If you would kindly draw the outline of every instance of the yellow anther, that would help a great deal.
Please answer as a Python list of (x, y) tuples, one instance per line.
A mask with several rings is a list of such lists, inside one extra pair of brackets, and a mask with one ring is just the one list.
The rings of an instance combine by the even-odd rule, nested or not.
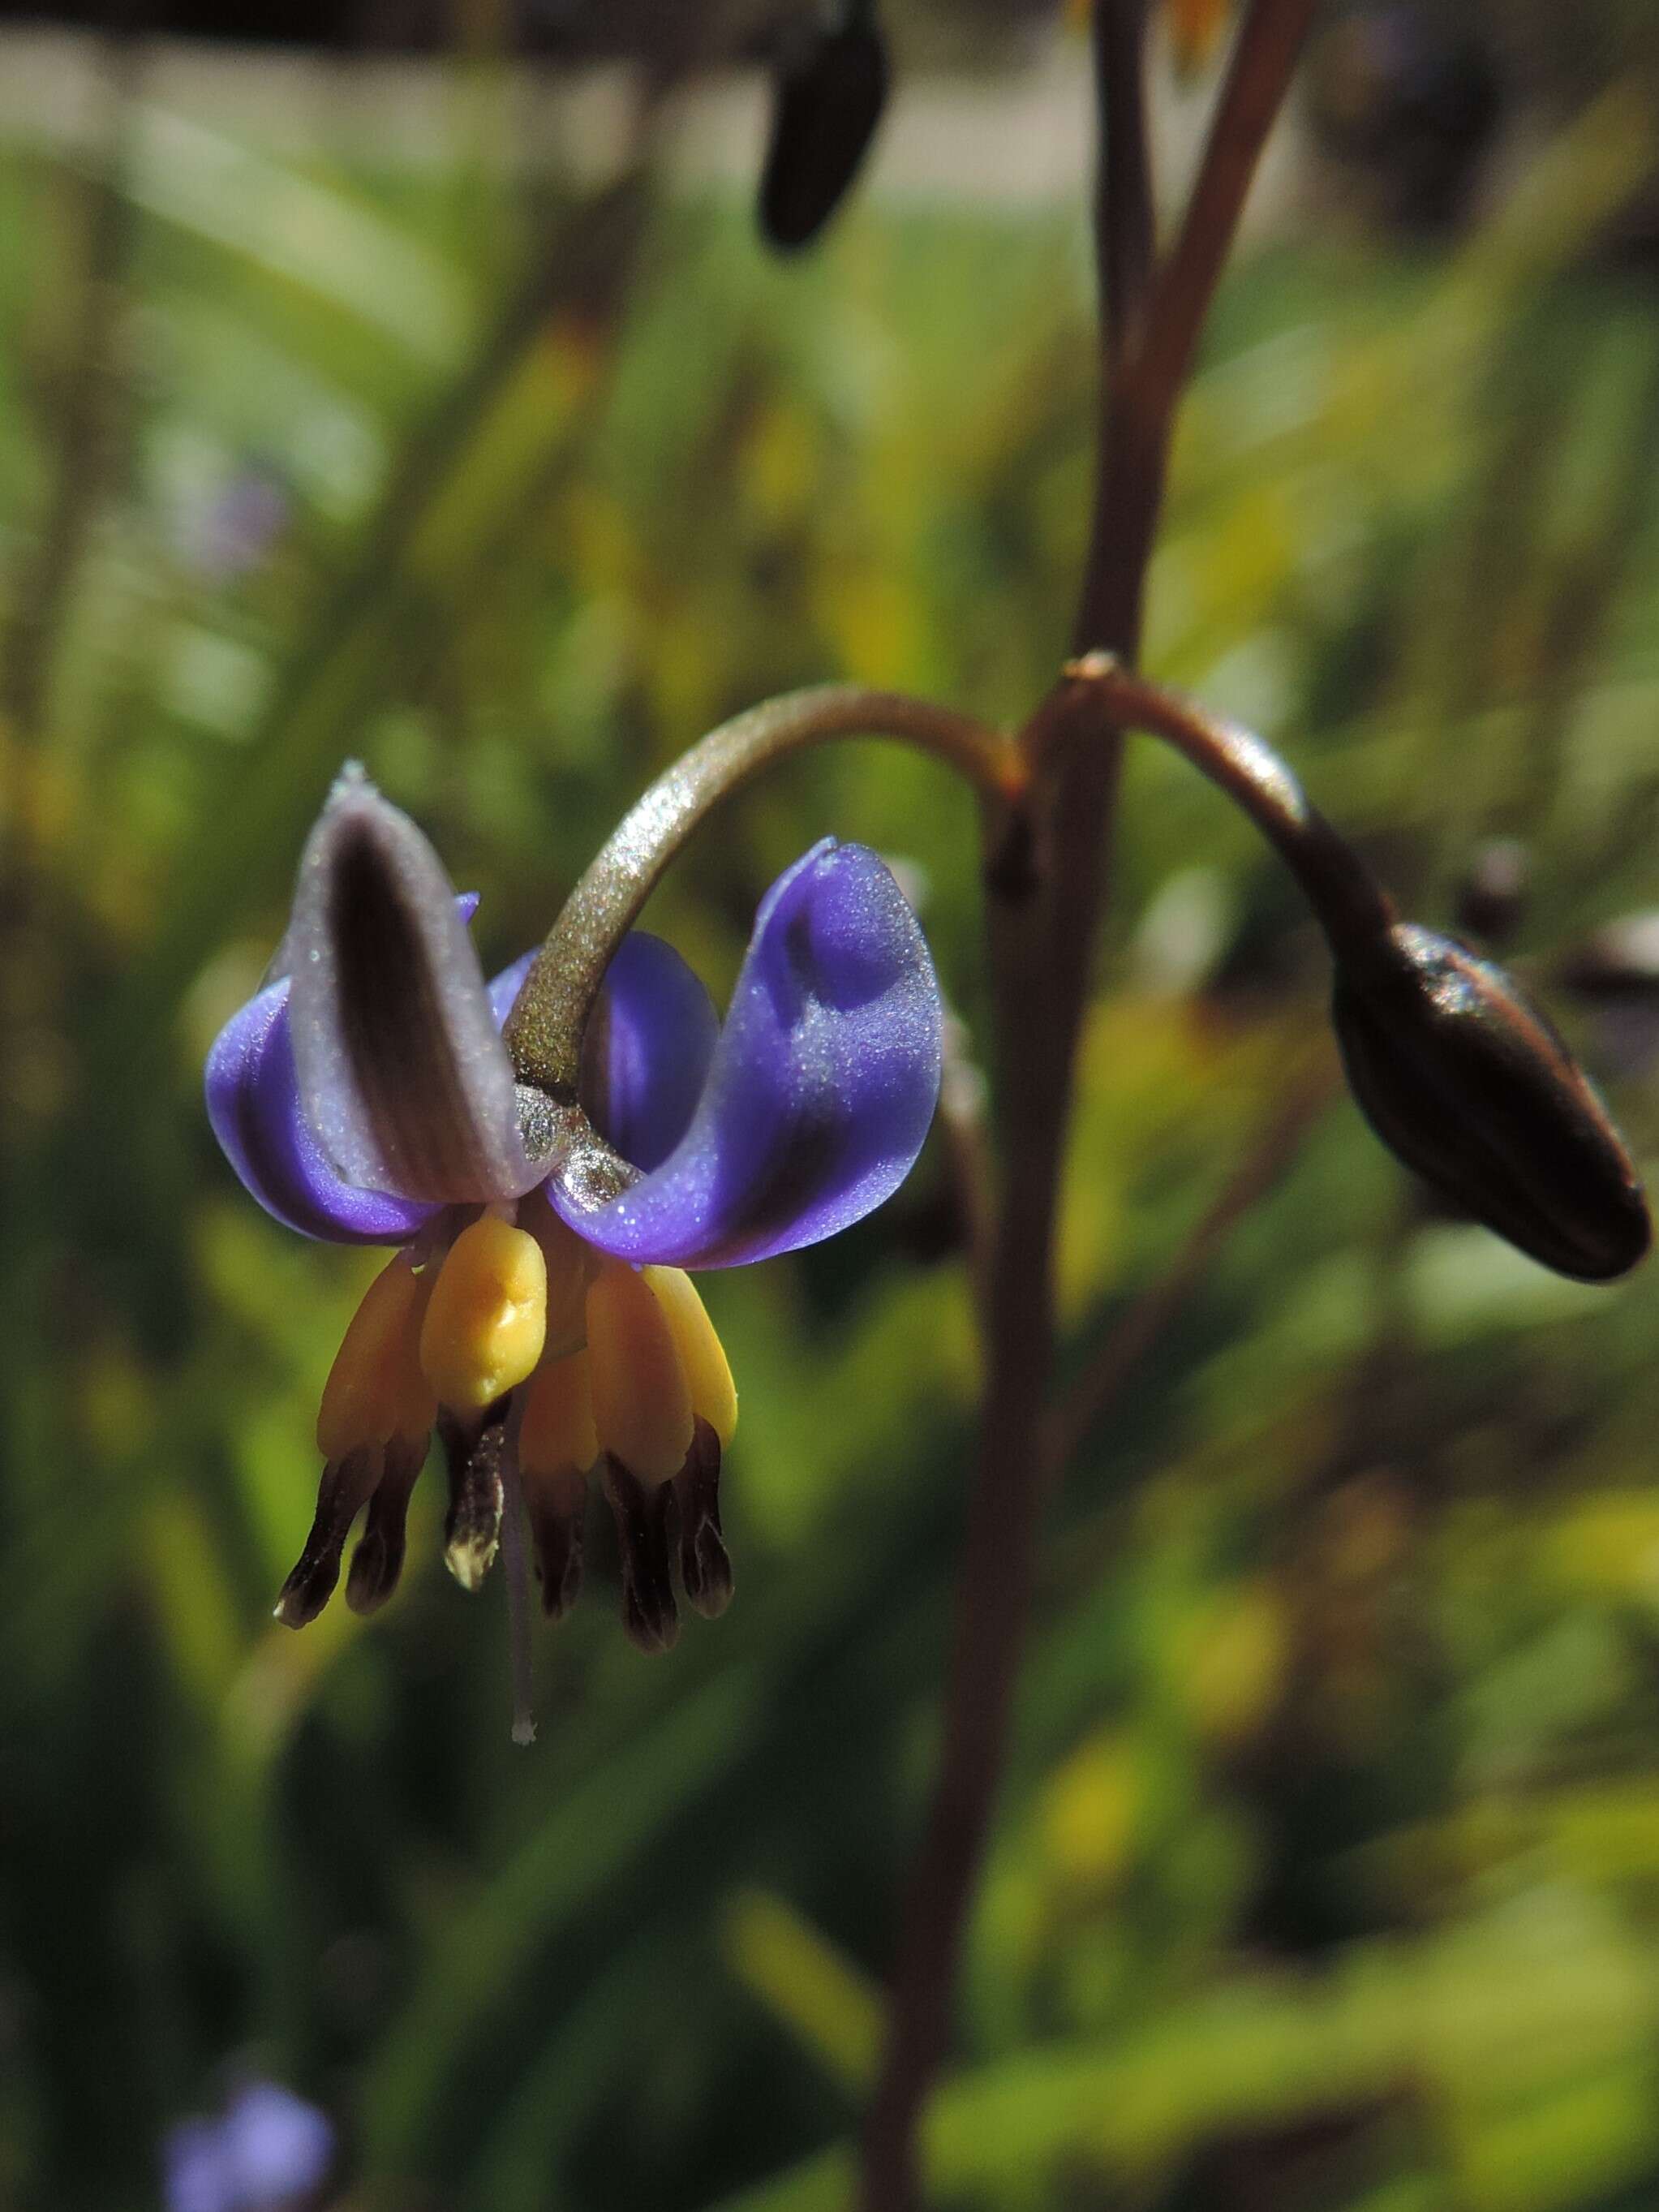
[(588, 1354), (582, 1352), (544, 1363), (532, 1379), (525, 1395), (519, 1440), (520, 1465), (526, 1480), (572, 1471), (586, 1475), (599, 1458), (599, 1447), (594, 1422)]
[(534, 1236), (543, 1253), (547, 1270), (546, 1358), (556, 1359), (580, 1348), (585, 1340), (584, 1304), (587, 1285), (596, 1267), (597, 1255), (592, 1249), (564, 1224), (544, 1194), (538, 1189), (520, 1203), (519, 1224)]
[(533, 1236), (487, 1213), (469, 1225), (455, 1240), (440, 1268), (428, 1303), (420, 1338), (420, 1362), (440, 1403), (459, 1413), (478, 1413), (532, 1373), (544, 1350), (547, 1310), (547, 1270), (541, 1247)]
[(399, 1254), (382, 1270), (362, 1298), (345, 1333), (322, 1394), (317, 1425), (318, 1448), (331, 1464), (364, 1446), (382, 1446), (395, 1437), (415, 1441), (429, 1431), (435, 1417), (434, 1395), (422, 1370), (419, 1349), (429, 1282), (414, 1273), (406, 1255)]
[(737, 1425), (738, 1399), (724, 1348), (697, 1291), (688, 1275), (679, 1269), (648, 1265), (642, 1271), (667, 1320), (689, 1386), (695, 1415), (714, 1429), (723, 1449), (730, 1445)]
[(607, 1260), (586, 1293), (586, 1321), (593, 1413), (599, 1445), (641, 1481), (660, 1484), (678, 1474), (691, 1445), (695, 1425), (690, 1390), (664, 1309), (641, 1273), (624, 1263)]

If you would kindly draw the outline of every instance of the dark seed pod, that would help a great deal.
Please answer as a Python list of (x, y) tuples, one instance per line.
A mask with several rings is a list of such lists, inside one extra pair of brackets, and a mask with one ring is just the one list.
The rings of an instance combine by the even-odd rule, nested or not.
[(884, 42), (870, 9), (854, 7), (838, 27), (818, 33), (802, 56), (780, 71), (775, 82), (771, 131), (760, 185), (758, 212), (762, 232), (776, 249), (792, 252), (807, 245), (829, 222), (857, 175), (881, 118), (888, 90), (889, 73)]
[(1457, 1205), (1542, 1264), (1580, 1280), (1607, 1280), (1628, 1272), (1646, 1253), (1652, 1231), (1634, 1164), (1596, 1094), (1548, 1020), (1501, 969), (1443, 934), (1404, 923), (1352, 950), (1337, 966), (1332, 1015), (1352, 1093), (1379, 1135), (1401, 1159)]

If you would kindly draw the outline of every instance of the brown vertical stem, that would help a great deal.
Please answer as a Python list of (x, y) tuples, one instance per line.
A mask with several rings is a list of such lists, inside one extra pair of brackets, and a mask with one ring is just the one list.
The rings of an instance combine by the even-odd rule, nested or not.
[[(1099, 908), (1121, 741), (1103, 714), (1083, 742), (1058, 753), (1031, 796), (1036, 884), (1026, 893), (991, 892), (988, 921), (998, 1036), (1004, 1170), (991, 1270), (987, 1375), (977, 1462), (969, 1505), (936, 1785), (905, 1902), (882, 2065), (863, 2133), (860, 2191), (862, 2212), (910, 2212), (919, 2201), (916, 2126), (946, 2047), (958, 1957), (1004, 1762), (1011, 1701), (1026, 1626), (1037, 1527), (1056, 1469), (1042, 1443), (1053, 1340), (1053, 1228), (1072, 1099), (1073, 1061)], [(1103, 167), (1096, 203), (1103, 286), (1102, 414), (1091, 538), (1073, 641), (1075, 652), (1104, 649), (1132, 665), (1139, 651), (1146, 574), (1163, 491), (1170, 423), (1205, 306), (1223, 263), (1267, 128), (1282, 97), (1312, 0), (1255, 0), (1242, 27), (1196, 191), (1166, 277), (1147, 291), (1153, 209), (1140, 84), (1144, 27), (1140, 0), (1097, 0), (1092, 23)]]
[(1103, 143), (1097, 174), (1094, 214), (1098, 295), (1104, 311), (1103, 343), (1114, 372), (1133, 354), (1138, 343), (1154, 270), (1155, 207), (1146, 103), (1145, 61), (1146, 0), (1099, 0), (1091, 51), (1097, 111), (1101, 118)]
[[(0, 708), (20, 760), (40, 746), (46, 731), (58, 638), (87, 538), (106, 486), (119, 380), (116, 358), (123, 270), (129, 252), (131, 210), (121, 182), (141, 55), (133, 38), (111, 33), (99, 49), (100, 145), (81, 189), (84, 258), (76, 313), (62, 356), (50, 364), (52, 385), (47, 422), (58, 476), (33, 561), (24, 571), (8, 629), (0, 691)], [(17, 828), (29, 828), (27, 806), (19, 805)]]

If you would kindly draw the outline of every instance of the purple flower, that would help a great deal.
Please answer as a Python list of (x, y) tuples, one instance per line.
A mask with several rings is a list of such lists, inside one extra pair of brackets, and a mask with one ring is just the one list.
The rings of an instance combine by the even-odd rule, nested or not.
[(351, 767), (337, 781), (302, 857), (290, 927), (267, 984), (222, 1030), (206, 1064), (208, 1115), (236, 1174), (270, 1213), (307, 1236), (400, 1248), (353, 1318), (322, 1398), (318, 1438), (326, 1462), (312, 1535), (278, 1601), (277, 1617), (299, 1626), (327, 1601), (354, 1518), (368, 1509), (348, 1583), (348, 1602), (366, 1612), (388, 1596), (402, 1565), (406, 1506), (434, 1424), (445, 1443), (452, 1484), (446, 1556), (460, 1581), (474, 1587), (495, 1556), (507, 1490), (521, 1479), (546, 1610), (562, 1613), (578, 1585), (587, 1475), (599, 1467), (623, 1537), (625, 1620), (637, 1642), (660, 1649), (678, 1628), (669, 1567), (669, 1513), (678, 1512), (681, 1583), (698, 1610), (718, 1613), (732, 1588), (718, 1514), (718, 1468), (736, 1421), (736, 1398), (723, 1351), (684, 1269), (741, 1265), (816, 1242), (854, 1222), (893, 1193), (915, 1160), (931, 1121), (940, 1079), (942, 1009), (925, 940), (891, 874), (872, 851), (825, 839), (786, 871), (765, 896), (724, 1025), (698, 980), (666, 943), (635, 932), (611, 961), (586, 1036), (579, 1105), (630, 1170), (625, 1188), (597, 1194), (554, 1137), (556, 1103), (519, 1083), (501, 1033), (533, 955), (486, 984), (467, 930), (473, 902), (458, 899), (424, 836)]
[(271, 2212), (309, 2200), (326, 2177), (333, 2151), (333, 2130), (324, 2114), (275, 2083), (255, 2081), (240, 2089), (219, 2119), (191, 2118), (169, 2130), (163, 2142), (162, 2159), (166, 2212)]

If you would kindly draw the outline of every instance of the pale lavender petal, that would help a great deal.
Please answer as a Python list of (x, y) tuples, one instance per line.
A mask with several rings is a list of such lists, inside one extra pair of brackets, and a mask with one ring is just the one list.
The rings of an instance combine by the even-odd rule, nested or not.
[(360, 769), (349, 769), (338, 779), (302, 857), (291, 928), (294, 1053), (307, 1116), (327, 1157), (343, 1178), (356, 1185), (430, 1203), (486, 1201), (520, 1196), (540, 1178), (520, 1137), (514, 1071), (495, 1024), (480, 966), (438, 856), (412, 821), (380, 797)]
[(626, 939), (609, 967), (584, 1038), (580, 1100), (599, 1133), (629, 1163), (643, 1170), (653, 1170), (668, 1158), (690, 1127), (714, 1054), (720, 1025), (708, 991), (678, 953), (663, 939), (636, 931)]
[(539, 948), (532, 948), (490, 980), (487, 987), (492, 1017), (498, 1031), (503, 1027)]
[(342, 1180), (328, 1164), (301, 1110), (289, 1014), (289, 981), (284, 979), (265, 988), (234, 1014), (216, 1039), (206, 1062), (205, 1088), (208, 1117), (224, 1153), (246, 1188), (279, 1221), (308, 1237), (345, 1243), (392, 1243), (405, 1241), (436, 1209), (432, 1206), (356, 1188)]
[(868, 848), (825, 841), (788, 870), (767, 894), (690, 1127), (668, 1158), (619, 1197), (589, 1211), (554, 1173), (548, 1191), (561, 1215), (591, 1243), (630, 1261), (700, 1267), (744, 1263), (823, 1239), (856, 1221), (896, 1190), (918, 1155), (936, 1106), (941, 1068), (942, 1010), (930, 957), (918, 925), (887, 867)]
[(334, 2131), (325, 2114), (276, 2083), (254, 2081), (234, 2097), (222, 2128), (225, 2153), (236, 2191), (234, 2201), (240, 2212), (261, 2212), (311, 2197), (326, 2177), (333, 2155)]
[(163, 2140), (161, 2157), (165, 2212), (238, 2212), (233, 2179), (226, 2158), (219, 2127), (204, 2119), (192, 2119), (170, 2128)]

